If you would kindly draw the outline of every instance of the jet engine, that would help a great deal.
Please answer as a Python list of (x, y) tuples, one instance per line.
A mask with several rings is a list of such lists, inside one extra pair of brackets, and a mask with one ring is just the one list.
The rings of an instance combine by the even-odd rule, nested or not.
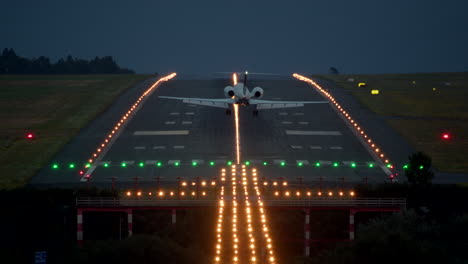
[(224, 89), (224, 93), (226, 97), (231, 98), (235, 96), (234, 88), (231, 86), (226, 86)]
[(256, 98), (260, 98), (262, 97), (264, 92), (262, 88), (260, 87), (256, 87), (251, 91), (250, 96)]

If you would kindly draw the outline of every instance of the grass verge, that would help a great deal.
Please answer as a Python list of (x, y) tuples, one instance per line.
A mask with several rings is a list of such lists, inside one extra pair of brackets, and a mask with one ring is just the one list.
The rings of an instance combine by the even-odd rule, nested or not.
[[(142, 75), (110, 75), (48, 76), (0, 76), (0, 189), (9, 189), (24, 186), (38, 170), (46, 164), (50, 159), (54, 155), (89, 122), (108, 107), (122, 92), (150, 76)], [(34, 140), (29, 140), (25, 138), (27, 132), (32, 132), (35, 136)]]
[[(448, 172), (468, 173), (468, 137), (468, 90), (468, 73), (425, 73), (423, 74), (392, 74), (370, 75), (321, 75), (316, 77), (332, 81), (340, 87), (348, 90), (363, 104), (376, 113), (386, 118), (387, 122), (409, 141), (416, 149), (428, 153), (433, 159), (434, 166), (440, 170)], [(441, 134), (448, 131), (453, 137), (449, 140), (442, 140)], [(379, 90), (379, 95), (372, 95), (370, 90)], [(366, 83), (366, 87), (357, 87), (360, 82)]]

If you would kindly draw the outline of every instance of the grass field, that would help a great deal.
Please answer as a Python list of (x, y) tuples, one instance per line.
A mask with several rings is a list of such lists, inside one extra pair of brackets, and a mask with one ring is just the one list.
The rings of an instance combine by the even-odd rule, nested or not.
[[(20, 187), (26, 184), (38, 169), (45, 165), (49, 160), (56, 153), (91, 120), (108, 107), (121, 92), (148, 77), (141, 75), (85, 75), (83, 76), (0, 76), (0, 189), (6, 189)], [(37, 137), (33, 140), (27, 140), (25, 136), (31, 130)]]
[[(442, 171), (468, 173), (468, 73), (427, 73), (422, 74), (393, 74), (371, 75), (322, 75), (317, 77), (333, 81), (339, 86), (348, 90), (362, 103), (378, 114), (386, 117), (388, 123), (405, 137), (416, 149), (428, 153), (433, 159), (434, 166)], [(447, 130), (453, 137), (449, 140), (441, 140), (441, 134)], [(372, 95), (370, 90), (379, 89), (379, 95)], [(358, 87), (358, 82), (365, 82), (367, 87)], [(347, 81), (350, 78), (354, 78), (354, 82)]]

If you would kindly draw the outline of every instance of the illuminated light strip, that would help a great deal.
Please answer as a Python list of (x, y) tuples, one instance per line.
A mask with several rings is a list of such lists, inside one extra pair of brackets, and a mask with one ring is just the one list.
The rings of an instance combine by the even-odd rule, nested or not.
[(233, 78), (232, 76), (233, 80), (233, 85), (237, 85), (238, 81), (237, 80), (237, 74), (235, 73), (233, 73)]
[[(214, 259), (215, 263), (220, 263), (221, 261), (221, 256), (223, 241), (222, 230), (223, 232), (223, 220), (225, 203), (224, 198), (224, 186), (221, 186), (219, 202), (218, 217), (216, 231), (216, 242), (215, 251), (216, 253)], [(224, 168), (221, 171), (222, 176), (225, 172)]]
[[(331, 94), (321, 87), (321, 86), (311, 79), (301, 75), (294, 72), (293, 77), (299, 80), (303, 81), (312, 85), (319, 91), (328, 98), (350, 123), (356, 131), (373, 151), (376, 156), (385, 164), (391, 166), (390, 168), (393, 169), (392, 165), (388, 158), (385, 158), (385, 154), (383, 154), (379, 148), (373, 142), (373, 141), (358, 124), (349, 114), (336, 100)], [(393, 173), (385, 166), (381, 168), (389, 175)]]
[(237, 164), (240, 164), (240, 142), (239, 123), (239, 115), (238, 111), (239, 107), (237, 104), (233, 104), (235, 115), (235, 121), (236, 139), (236, 154)]
[(90, 176), (92, 172), (96, 169), (97, 165), (97, 161), (99, 161), (107, 151), (117, 137), (118, 132), (124, 127), (131, 116), (131, 114), (138, 110), (146, 96), (150, 94), (161, 82), (167, 81), (173, 78), (178, 74), (174, 73), (161, 78), (148, 88), (134, 103), (122, 117), (115, 125), (110, 132), (105, 138), (102, 143), (97, 146), (96, 150), (90, 157), (87, 161), (87, 165), (84, 166), (84, 170), (88, 170), (86, 172), (80, 171), (80, 175), (84, 175), (83, 176), (80, 181), (86, 181)]

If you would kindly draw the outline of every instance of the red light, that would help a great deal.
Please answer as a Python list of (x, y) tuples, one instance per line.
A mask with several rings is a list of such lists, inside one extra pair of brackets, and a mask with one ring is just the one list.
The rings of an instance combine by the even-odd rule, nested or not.
[(82, 175), (85, 173), (83, 171), (79, 171), (79, 174)]
[(450, 140), (450, 134), (448, 133), (443, 133), (442, 135), (442, 139), (448, 140), (449, 138)]
[(33, 139), (34, 138), (34, 134), (32, 133), (27, 133), (26, 136), (27, 139)]

